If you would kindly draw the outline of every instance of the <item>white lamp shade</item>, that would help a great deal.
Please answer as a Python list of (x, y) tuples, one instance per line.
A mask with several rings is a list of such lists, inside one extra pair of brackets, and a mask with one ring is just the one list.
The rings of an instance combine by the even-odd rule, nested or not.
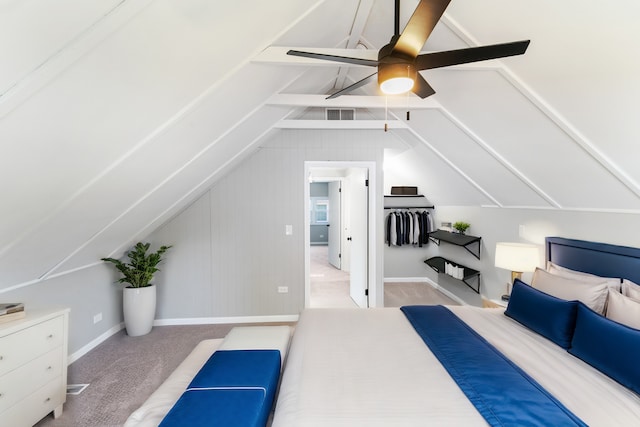
[(378, 70), (378, 82), (381, 91), (386, 94), (391, 95), (404, 93), (410, 91), (413, 87), (417, 76), (417, 72), (414, 64), (405, 62), (398, 63), (380, 63)]
[(538, 246), (530, 244), (503, 242), (496, 243), (495, 262), (495, 266), (501, 268), (515, 272), (532, 272), (539, 264), (539, 250)]
[(414, 82), (411, 78), (407, 77), (398, 77), (387, 80), (380, 84), (380, 88), (383, 93), (391, 95), (396, 94), (401, 94), (407, 92), (413, 88)]

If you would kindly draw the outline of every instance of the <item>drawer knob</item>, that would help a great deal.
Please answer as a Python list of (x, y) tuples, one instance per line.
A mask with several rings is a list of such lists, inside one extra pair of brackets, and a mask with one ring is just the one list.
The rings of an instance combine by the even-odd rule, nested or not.
[(47, 370), (51, 370), (52, 368), (52, 366), (48, 366), (47, 369)]
[(53, 334), (50, 334), (46, 337), (50, 339), (53, 338)]
[(44, 402), (45, 402), (45, 403), (50, 401), (52, 399), (49, 397), (47, 397)]
[(0, 361), (4, 360), (3, 359), (3, 357), (1, 354), (0, 356)]

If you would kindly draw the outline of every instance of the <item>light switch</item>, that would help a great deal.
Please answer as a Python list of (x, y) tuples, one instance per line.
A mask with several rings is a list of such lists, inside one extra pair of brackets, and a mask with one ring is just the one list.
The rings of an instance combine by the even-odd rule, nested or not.
[(293, 234), (292, 225), (286, 225), (285, 228), (285, 234), (287, 235), (291, 235)]

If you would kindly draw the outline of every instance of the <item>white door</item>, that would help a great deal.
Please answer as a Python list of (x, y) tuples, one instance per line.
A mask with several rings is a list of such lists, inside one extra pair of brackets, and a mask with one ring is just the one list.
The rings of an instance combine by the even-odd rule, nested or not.
[(348, 178), (349, 187), (348, 198), (349, 212), (347, 241), (350, 246), (350, 296), (358, 306), (364, 308), (368, 307), (368, 202), (368, 169), (364, 168), (355, 168), (350, 171)]
[(341, 194), (340, 189), (341, 185), (341, 181), (328, 182), (329, 208), (328, 244), (328, 259), (329, 263), (338, 269), (341, 269), (341, 201)]

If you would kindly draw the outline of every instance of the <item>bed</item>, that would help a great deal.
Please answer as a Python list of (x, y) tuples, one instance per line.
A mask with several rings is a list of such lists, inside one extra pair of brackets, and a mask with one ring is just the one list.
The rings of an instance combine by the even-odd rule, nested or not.
[[(272, 427), (337, 426), (524, 425), (518, 421), (490, 418), (510, 401), (527, 402), (528, 398), (520, 395), (520, 388), (506, 386), (512, 375), (510, 369), (524, 372), (524, 378), (540, 393), (551, 397), (553, 404), (569, 414), (566, 422), (538, 410), (543, 405), (533, 404), (526, 408), (529, 425), (557, 425), (624, 426), (640, 424), (640, 370), (634, 360), (640, 352), (640, 331), (606, 318), (603, 314), (613, 297), (603, 300), (603, 295), (623, 294), (625, 285), (630, 289), (640, 282), (640, 249), (549, 236), (546, 240), (547, 268), (533, 274), (539, 289), (520, 283), (515, 286), (507, 310), (452, 306), (443, 308), (460, 320), (508, 360), (509, 367), (474, 369), (482, 375), (490, 372), (488, 388), (493, 387), (493, 399), (505, 399), (484, 407), (483, 397), (468, 398), (469, 387), (452, 379), (448, 358), (441, 359), (443, 348), (455, 358), (464, 354), (467, 365), (485, 366), (481, 358), (485, 350), (452, 351), (445, 333), (442, 348), (430, 349), (425, 343), (434, 338), (422, 338), (411, 325), (403, 311), (395, 308), (373, 309), (308, 309), (302, 313), (293, 337), (276, 404)], [(580, 302), (547, 294), (543, 289), (555, 293), (560, 287), (564, 293), (591, 291), (579, 295)], [(629, 302), (640, 305), (625, 294), (624, 315), (636, 320), (640, 314)]]

